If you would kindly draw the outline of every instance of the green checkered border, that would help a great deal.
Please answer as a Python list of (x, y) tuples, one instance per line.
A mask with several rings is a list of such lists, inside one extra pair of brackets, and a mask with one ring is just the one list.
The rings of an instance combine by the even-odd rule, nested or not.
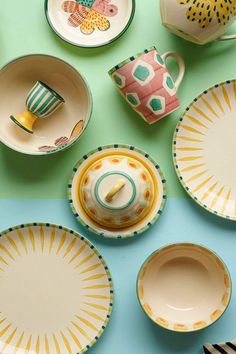
[[(83, 156), (83, 158), (79, 160), (73, 169), (73, 172), (69, 180), (67, 192), (68, 199), (73, 213), (76, 218), (81, 225), (92, 232), (98, 235), (106, 238), (117, 239), (125, 239), (134, 237), (139, 235), (143, 233), (148, 230), (152, 226), (153, 226), (158, 219), (162, 213), (166, 202), (167, 196), (166, 181), (163, 173), (160, 167), (150, 155), (146, 153), (142, 150), (133, 146), (128, 145), (124, 144), (115, 144), (109, 145), (101, 146), (91, 151), (87, 154)], [(159, 210), (153, 219), (144, 227), (137, 231), (125, 236), (121, 234), (114, 237), (109, 235), (104, 232), (100, 233), (95, 229), (84, 222), (83, 220), (77, 212), (74, 206), (72, 196), (72, 185), (74, 177), (77, 171), (81, 165), (86, 159), (95, 153), (112, 148), (118, 149), (119, 148), (127, 149), (129, 150), (138, 152), (151, 162), (159, 173), (161, 177), (163, 188), (163, 195), (161, 205)]]
[(179, 128), (180, 128), (185, 115), (196, 102), (203, 96), (215, 89), (219, 87), (233, 83), (236, 83), (236, 79), (232, 79), (234, 80), (228, 80), (215, 85), (204, 91), (192, 101), (181, 116), (177, 124), (174, 134), (173, 138), (172, 151), (174, 164), (177, 175), (183, 187), (191, 198), (199, 205), (205, 209), (213, 214), (225, 219), (231, 220), (232, 221), (236, 221), (236, 218), (225, 214), (223, 214), (215, 210), (210, 208), (205, 204), (200, 201), (189, 188), (185, 182), (183, 177), (181, 174), (177, 161), (177, 152), (176, 147), (178, 136)]
[(148, 53), (154, 50), (156, 50), (156, 47), (154, 46), (149, 49), (145, 49), (144, 51), (140, 52), (137, 54), (133, 56), (132, 56), (118, 64), (108, 71), (109, 75), (111, 75), (118, 70), (127, 64), (135, 60), (143, 55)]
[(28, 223), (19, 225), (12, 227), (9, 228), (1, 232), (0, 233), (0, 237), (7, 235), (10, 232), (30, 227), (41, 226), (46, 227), (44, 228), (50, 227), (54, 227), (61, 230), (65, 231), (77, 237), (82, 241), (88, 245), (95, 253), (96, 254), (103, 265), (108, 278), (109, 283), (110, 287), (110, 293), (111, 301), (109, 307), (109, 309), (106, 320), (101, 328), (99, 332), (91, 342), (90, 344), (86, 346), (83, 350), (76, 354), (82, 354), (86, 352), (88, 350), (96, 343), (103, 333), (107, 326), (111, 317), (114, 304), (114, 289), (111, 274), (108, 267), (106, 262), (102, 256), (92, 243), (86, 238), (75, 231), (71, 229), (67, 228), (63, 226), (50, 223), (41, 223), (35, 222), (33, 223)]

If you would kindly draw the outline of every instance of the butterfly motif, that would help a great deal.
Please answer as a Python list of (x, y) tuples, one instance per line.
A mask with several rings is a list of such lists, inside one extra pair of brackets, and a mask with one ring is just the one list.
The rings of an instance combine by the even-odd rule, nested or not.
[(84, 127), (84, 121), (82, 120), (80, 120), (73, 128), (69, 138), (64, 136), (56, 139), (54, 143), (54, 145), (50, 146), (51, 145), (46, 145), (38, 147), (38, 150), (42, 152), (49, 152), (58, 148), (63, 147), (70, 142), (75, 139), (81, 134)]
[(115, 16), (118, 12), (117, 6), (110, 4), (111, 0), (77, 0), (73, 1), (71, 0), (63, 1), (62, 8), (64, 12), (70, 13), (68, 20), (68, 24), (74, 27), (80, 27), (81, 32), (85, 34), (91, 34), (97, 29), (101, 31), (107, 31), (110, 27), (110, 22), (107, 17)]

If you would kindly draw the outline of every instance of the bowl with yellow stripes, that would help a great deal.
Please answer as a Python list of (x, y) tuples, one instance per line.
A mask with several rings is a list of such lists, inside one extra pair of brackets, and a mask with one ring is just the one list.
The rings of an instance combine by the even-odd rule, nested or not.
[[(19, 152), (30, 155), (47, 155), (61, 151), (69, 147), (79, 139), (87, 127), (92, 113), (92, 96), (89, 87), (82, 75), (73, 67), (63, 60), (53, 56), (41, 54), (33, 54), (17, 58), (5, 65), (0, 71), (0, 89), (2, 93), (0, 100), (1, 124), (0, 141), (12, 149)], [(21, 129), (24, 124), (19, 127), (19, 122), (14, 118), (15, 124), (9, 117), (25, 110), (26, 99), (30, 89), (34, 86), (37, 81), (43, 83), (45, 87), (49, 87), (66, 101), (63, 105), (46, 119), (37, 119), (34, 124), (34, 129), (33, 134), (29, 134), (32, 129)], [(55, 108), (55, 95), (48, 97), (43, 95), (39, 97), (45, 112), (49, 105), (54, 102), (53, 108)], [(35, 94), (30, 101), (32, 112), (37, 105), (39, 98)], [(23, 122), (26, 118), (24, 113), (21, 120)], [(30, 112), (25, 111), (29, 115)]]
[(201, 206), (215, 215), (231, 220), (236, 221), (236, 170), (234, 167), (236, 142), (235, 138), (236, 124), (236, 80), (231, 80), (216, 85), (205, 91), (192, 101), (180, 118), (174, 134), (173, 145), (173, 155), (175, 168), (180, 181), (187, 193)]
[(68, 353), (73, 354), (86, 352), (100, 337), (108, 324), (112, 312), (113, 300), (113, 288), (111, 276), (107, 265), (101, 255), (91, 243), (81, 235), (67, 228), (51, 224), (33, 223), (13, 227), (1, 233), (0, 242), (0, 278), (1, 306), (0, 323), (1, 353), (48, 353), (53, 354)]
[(139, 301), (142, 308), (149, 318), (159, 326), (168, 330), (179, 332), (194, 332), (205, 328), (217, 321), (223, 314), (227, 308), (230, 302), (232, 285), (229, 272), (223, 261), (212, 251), (200, 245), (191, 243), (176, 243), (164, 247), (154, 252), (144, 263), (138, 275), (137, 284), (137, 292)]

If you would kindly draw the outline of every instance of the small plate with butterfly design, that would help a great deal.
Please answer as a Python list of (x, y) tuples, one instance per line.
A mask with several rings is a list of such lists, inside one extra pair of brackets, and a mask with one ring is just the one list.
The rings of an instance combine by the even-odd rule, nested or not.
[(99, 47), (110, 43), (122, 35), (127, 30), (133, 19), (135, 8), (135, 0), (45, 0), (45, 13), (49, 24), (56, 34), (66, 41), (74, 45), (82, 47)]

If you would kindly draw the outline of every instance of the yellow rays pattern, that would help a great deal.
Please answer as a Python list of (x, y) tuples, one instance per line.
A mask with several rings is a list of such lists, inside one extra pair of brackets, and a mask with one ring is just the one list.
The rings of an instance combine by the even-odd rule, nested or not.
[(0, 238), (0, 263), (2, 267), (0, 271), (5, 272), (6, 276), (8, 267), (11, 267), (19, 259), (36, 253), (46, 254), (50, 257), (60, 257), (64, 263), (66, 267), (70, 267), (71, 271), (76, 273), (79, 282), (81, 282), (81, 293), (78, 294), (80, 307), (76, 309), (74, 316), (69, 323), (65, 323), (65, 327), (58, 331), (50, 331), (47, 333), (29, 333), (11, 323), (4, 317), (0, 314), (0, 351), (3, 352), (11, 348), (12, 354), (29, 353), (33, 352), (36, 354), (43, 352), (46, 354), (74, 354), (87, 348), (94, 343), (103, 331), (110, 316), (113, 295), (112, 286), (109, 273), (101, 258), (94, 249), (88, 242), (61, 228), (41, 224), (37, 225), (23, 226), (9, 231)]
[[(212, 128), (216, 124), (227, 124), (227, 119), (234, 109), (236, 120), (236, 80), (218, 85), (205, 92), (194, 101), (185, 112), (177, 127), (174, 139), (174, 160), (178, 175), (180, 176), (181, 182), (193, 198), (207, 209), (212, 212), (224, 217), (236, 220), (236, 193), (235, 186), (231, 186), (214, 174), (210, 169), (205, 153), (207, 137)], [(222, 149), (224, 148), (222, 143)]]

